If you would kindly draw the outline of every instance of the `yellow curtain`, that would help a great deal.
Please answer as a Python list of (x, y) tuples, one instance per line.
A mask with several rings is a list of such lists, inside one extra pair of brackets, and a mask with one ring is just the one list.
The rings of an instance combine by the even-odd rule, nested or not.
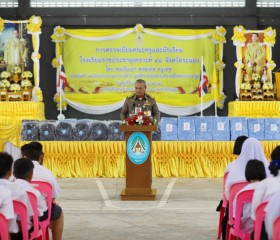
[(231, 117), (237, 117), (242, 116), (254, 118), (261, 118), (259, 117), (266, 118), (271, 117), (275, 118), (279, 118), (280, 116), (280, 102), (274, 101), (246, 101), (248, 102), (240, 101), (236, 101), (234, 102), (230, 102), (228, 106), (229, 110), (228, 116)]

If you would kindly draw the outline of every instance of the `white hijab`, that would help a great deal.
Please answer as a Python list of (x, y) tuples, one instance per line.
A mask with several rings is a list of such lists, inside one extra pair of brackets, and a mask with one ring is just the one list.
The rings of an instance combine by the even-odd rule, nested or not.
[(266, 176), (270, 176), (270, 173), (268, 168), (269, 164), (264, 154), (264, 152), (261, 144), (257, 139), (253, 138), (249, 138), (244, 141), (244, 142), (242, 146), (241, 152), (239, 156), (233, 163), (230, 169), (229, 174), (227, 180), (225, 184), (225, 193), (228, 200), (229, 194), (229, 190), (231, 186), (235, 183), (239, 182), (246, 181), (245, 174), (245, 169), (247, 164), (249, 160), (254, 159), (256, 159), (263, 162), (265, 167), (266, 172)]

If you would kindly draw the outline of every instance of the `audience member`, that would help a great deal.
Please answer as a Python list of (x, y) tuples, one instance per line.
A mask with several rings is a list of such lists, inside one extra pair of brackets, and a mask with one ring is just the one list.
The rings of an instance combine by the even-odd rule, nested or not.
[[(16, 216), (14, 216), (14, 212), (12, 196), (11, 190), (4, 186), (0, 186), (0, 213), (2, 213), (9, 222)], [(1, 169), (0, 171), (1, 173)]]
[[(13, 159), (9, 154), (5, 153), (0, 153), (0, 186), (8, 187), (7, 188), (11, 190), (13, 200), (18, 200), (22, 202), (26, 205), (29, 217), (33, 217), (33, 211), (27, 194), (21, 187), (21, 186), (15, 183), (8, 180), (10, 177), (12, 173), (12, 169)], [(9, 231), (11, 234), (11, 239), (21, 239), (22, 237), (17, 221), (17, 217), (18, 216), (14, 215), (14, 218), (9, 221)]]
[(26, 192), (30, 192), (32, 193), (36, 196), (38, 205), (38, 214), (40, 218), (41, 222), (47, 218), (47, 213), (46, 213), (48, 209), (47, 204), (42, 194), (30, 184), (31, 179), (32, 180), (34, 165), (29, 159), (21, 158), (15, 161), (13, 169), (13, 174), (16, 179), (15, 182), (23, 188)]
[(270, 174), (268, 168), (268, 162), (264, 154), (264, 152), (261, 144), (257, 139), (253, 138), (248, 138), (243, 144), (241, 152), (238, 158), (234, 161), (234, 165), (231, 167), (227, 180), (225, 184), (225, 194), (228, 200), (229, 196), (229, 190), (231, 186), (235, 183), (239, 182), (246, 181), (245, 174), (245, 168), (247, 164), (247, 162), (251, 159), (257, 159), (263, 163), (265, 167), (266, 171), (266, 176), (270, 176)]
[(280, 191), (276, 191), (278, 192), (274, 193), (265, 209), (266, 214), (265, 219), (265, 227), (268, 237), (269, 240), (272, 240), (273, 232), (273, 224), (276, 218), (280, 216)]
[(59, 195), (60, 191), (60, 188), (56, 179), (51, 171), (42, 165), (43, 157), (44, 155), (42, 149), (42, 144), (33, 142), (22, 146), (21, 151), (22, 157), (26, 158), (32, 161), (34, 165), (33, 176), (32, 180), (36, 180), (49, 182), (52, 186), (53, 190), (52, 194), (53, 196), (53, 200), (51, 212), (51, 221), (50, 226), (52, 234), (54, 240), (58, 240), (62, 239), (63, 228), (64, 222), (64, 218), (63, 213), (61, 208), (56, 201), (56, 199)]
[[(233, 149), (233, 154), (238, 155), (240, 155), (242, 147), (242, 146), (244, 142), (248, 137), (243, 135), (242, 136), (238, 136), (235, 141)], [(227, 166), (225, 170), (225, 173), (230, 171), (230, 169), (234, 163), (234, 161), (233, 161), (231, 162), (230, 162)]]
[[(267, 169), (268, 163), (263, 151), (261, 144), (257, 139), (253, 138), (247, 138), (242, 144), (242, 140), (244, 140), (243, 136), (241, 139), (238, 139), (238, 145), (235, 150), (238, 152), (239, 147), (241, 144), (241, 150), (240, 154), (236, 160), (232, 162), (232, 163), (229, 169), (228, 177), (225, 183), (225, 195), (228, 200), (229, 198), (229, 190), (231, 186), (235, 183), (239, 182), (246, 181), (245, 173), (245, 169), (247, 164), (249, 160), (253, 159), (257, 159), (264, 163), (265, 169)], [(222, 238), (226, 240), (226, 229), (228, 218), (228, 209), (226, 209), (226, 212), (224, 217), (222, 221)], [(268, 171), (266, 171), (266, 176), (268, 176)]]
[[(249, 160), (246, 166), (245, 171), (245, 177), (249, 184), (240, 190), (237, 194), (234, 200), (233, 205), (233, 217), (235, 217), (236, 204), (236, 200), (239, 194), (247, 190), (254, 190), (259, 183), (261, 181), (266, 178), (266, 173), (264, 163), (256, 159), (252, 159), (254, 160)], [(244, 204), (242, 213), (241, 222), (240, 226), (241, 230), (247, 233), (251, 233), (253, 231), (254, 225), (254, 221), (251, 217), (251, 203), (247, 203), (245, 204)]]
[[(263, 202), (268, 201), (270, 201), (271, 197), (277, 192), (280, 191), (280, 176), (279, 172), (280, 168), (280, 146), (278, 146), (272, 151), (271, 156), (271, 161), (269, 167), (269, 169), (271, 173), (275, 177), (271, 177), (264, 180), (258, 184), (255, 189), (254, 195), (252, 201), (252, 214), (251, 218), (255, 220), (255, 215), (257, 207)], [(267, 226), (265, 224), (265, 229), (261, 230), (264, 232)]]

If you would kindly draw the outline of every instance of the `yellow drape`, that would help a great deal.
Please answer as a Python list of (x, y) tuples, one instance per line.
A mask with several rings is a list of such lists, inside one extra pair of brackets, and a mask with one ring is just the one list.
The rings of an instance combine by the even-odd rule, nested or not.
[[(116, 177), (125, 177), (125, 142), (121, 141), (79, 142), (60, 142), (40, 142), (43, 144), (45, 156), (44, 165), (48, 168), (58, 177)], [(234, 141), (219, 142), (215, 141), (210, 142), (198, 141), (189, 142), (175, 141), (154, 141), (152, 144), (152, 171), (153, 177), (207, 177), (211, 178), (216, 177), (222, 177), (227, 164), (236, 158), (232, 153)], [(276, 146), (280, 144), (280, 141), (264, 141), (262, 143), (266, 157), (269, 159), (271, 152)]]
[(229, 111), (228, 116), (231, 117), (244, 117), (258, 118), (262, 117), (264, 118), (271, 117), (280, 118), (280, 102), (274, 101), (247, 101), (249, 102), (241, 101), (236, 101), (234, 102), (230, 102), (228, 106)]
[(40, 102), (0, 102), (0, 146), (2, 151), (4, 148), (5, 142), (9, 141), (16, 146), (20, 147), (21, 143), (20, 137), (21, 131), (21, 121), (29, 119), (32, 120), (44, 120), (45, 118), (44, 107), (44, 103)]

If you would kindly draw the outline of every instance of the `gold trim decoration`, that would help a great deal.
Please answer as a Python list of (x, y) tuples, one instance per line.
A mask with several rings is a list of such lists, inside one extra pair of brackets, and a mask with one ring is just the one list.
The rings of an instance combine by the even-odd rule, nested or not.
[(220, 26), (216, 26), (216, 31), (212, 34), (212, 38), (211, 41), (215, 44), (217, 44), (226, 43), (226, 39), (225, 37), (226, 33), (226, 29), (224, 27)]
[(41, 54), (37, 52), (33, 52), (31, 56), (31, 58), (35, 63), (35, 61), (39, 61), (40, 57), (41, 59)]
[(275, 62), (272, 60), (269, 61), (268, 60), (266, 65), (268, 70), (268, 71), (272, 71), (276, 66)]
[[(57, 92), (54, 96), (54, 101), (56, 104), (57, 109), (59, 112), (60, 108), (60, 98), (61, 96), (59, 92)], [(62, 111), (68, 110), (67, 109), (67, 101), (65, 99), (64, 95), (62, 95)]]
[(216, 66), (216, 68), (218, 71), (222, 71), (225, 67), (225, 63), (221, 60), (219, 60), (215, 62)]
[(43, 95), (41, 90), (40, 87), (36, 86), (34, 86), (32, 90), (32, 101), (37, 102), (42, 102), (43, 100)]
[(54, 68), (58, 68), (60, 65), (60, 60), (56, 58), (53, 58), (52, 61), (52, 67)]
[(233, 44), (236, 46), (243, 46), (241, 47), (245, 46), (246, 39), (245, 36), (246, 32), (245, 28), (241, 25), (237, 26), (235, 26), (234, 29), (234, 34), (232, 38), (231, 39), (233, 40)]
[(0, 36), (1, 34), (4, 29), (4, 18), (3, 20), (0, 16)]
[(65, 40), (65, 29), (59, 26), (58, 26), (54, 28), (54, 31), (52, 35), (51, 36), (51, 40), (52, 38), (53, 42), (64, 42)]
[(271, 28), (273, 27), (268, 27), (268, 28), (264, 30), (264, 37), (263, 41), (266, 45), (270, 46), (274, 46), (276, 38), (276, 30), (274, 29)]
[(28, 33), (35, 34), (41, 34), (41, 29), (42, 21), (41, 17), (37, 16), (35, 16), (33, 15), (29, 20), (29, 22), (27, 24)]

